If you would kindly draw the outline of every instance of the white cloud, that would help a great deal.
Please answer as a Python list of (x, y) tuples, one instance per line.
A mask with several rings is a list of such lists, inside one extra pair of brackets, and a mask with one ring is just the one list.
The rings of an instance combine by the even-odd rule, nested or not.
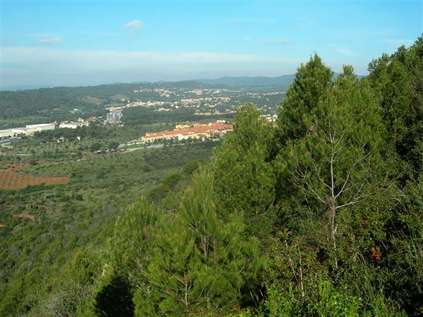
[(135, 19), (130, 21), (125, 24), (124, 23), (124, 28), (133, 31), (137, 31), (141, 29), (143, 27), (144, 23), (142, 21)]
[(63, 42), (63, 38), (59, 36), (53, 35), (38, 35), (37, 38), (38, 43), (44, 45), (52, 45), (59, 44)]

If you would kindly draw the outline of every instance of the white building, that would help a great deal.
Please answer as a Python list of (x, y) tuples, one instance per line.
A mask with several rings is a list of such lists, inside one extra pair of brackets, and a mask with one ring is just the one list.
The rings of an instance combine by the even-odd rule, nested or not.
[(27, 124), (25, 128), (20, 128), (24, 130), (23, 134), (28, 135), (32, 135), (36, 133), (36, 132), (40, 132), (44, 131), (53, 130), (56, 128), (56, 123), (53, 122), (53, 123), (40, 124), (28, 125)]
[(120, 108), (109, 108), (109, 113), (107, 113), (106, 119), (105, 123), (112, 124), (119, 124), (123, 116), (122, 112)]
[(14, 128), (10, 129), (0, 130), (0, 137), (4, 138), (5, 137), (13, 137), (23, 135), (29, 136), (33, 135), (37, 132), (45, 131), (50, 130), (54, 130), (56, 126), (56, 123), (48, 123), (46, 124), (42, 124), (26, 125), (26, 127), (22, 127)]
[(75, 122), (71, 122), (67, 121), (68, 122), (61, 122), (58, 127), (60, 128), (64, 128), (75, 129), (79, 127), (88, 126), (89, 124), (88, 122), (80, 121)]
[(6, 129), (4, 130), (0, 130), (0, 138), (9, 137), (15, 136), (14, 135), (13, 129)]

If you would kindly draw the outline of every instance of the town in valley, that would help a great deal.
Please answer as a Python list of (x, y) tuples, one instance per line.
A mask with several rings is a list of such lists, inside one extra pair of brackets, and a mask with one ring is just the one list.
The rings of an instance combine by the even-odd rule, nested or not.
[[(149, 117), (157, 117), (158, 124), (154, 125), (154, 119), (146, 126), (151, 126), (151, 130), (144, 128), (137, 133), (132, 133), (133, 139), (121, 139), (118, 147), (122, 152), (126, 149), (133, 150), (141, 145), (164, 143), (175, 143), (189, 140), (196, 141), (217, 140), (232, 128), (231, 122), (238, 106), (248, 103), (254, 103), (259, 107), (265, 120), (272, 122), (276, 119), (276, 109), (284, 95), (284, 85), (272, 85), (267, 87), (241, 86), (234, 87), (222, 85), (218, 88), (214, 85), (186, 83), (149, 84), (128, 84), (122, 88), (118, 87), (119, 93), (112, 95), (108, 94), (92, 96), (88, 95), (80, 96), (64, 108), (58, 108), (53, 105), (50, 114), (51, 120), (47, 122), (38, 122), (39, 114), (35, 113), (33, 117), (36, 122), (31, 122), (30, 118), (25, 126), (10, 127), (0, 130), (0, 155), (7, 155), (15, 145), (19, 148), (19, 142), (27, 143), (27, 139), (35, 136), (39, 138), (54, 131), (55, 142), (80, 141), (82, 136), (77, 133), (72, 133), (73, 140), (66, 140), (69, 129), (79, 131), (84, 128), (88, 130), (90, 126), (100, 126), (105, 129), (110, 128), (123, 130), (132, 129), (138, 125), (133, 123), (144, 114)], [(83, 110), (73, 106), (81, 101), (85, 104)], [(94, 152), (101, 153), (108, 149), (104, 148)], [(19, 98), (20, 91), (12, 92)], [(69, 89), (78, 91), (78, 87)], [(90, 101), (94, 109), (90, 109)]]

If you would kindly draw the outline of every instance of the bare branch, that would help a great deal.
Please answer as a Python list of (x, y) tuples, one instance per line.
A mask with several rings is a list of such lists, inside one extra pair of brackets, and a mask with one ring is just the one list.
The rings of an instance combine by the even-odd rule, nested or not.
[(324, 186), (330, 190), (332, 188), (321, 178), (320, 173), (320, 167), (319, 169), (313, 160), (313, 166), (317, 176), (319, 180)]
[(346, 179), (343, 184), (339, 192), (335, 195), (335, 199), (337, 198), (343, 193), (348, 182), (351, 174), (352, 169), (350, 169), (347, 175)]
[(352, 201), (348, 203), (341, 205), (335, 207), (335, 209), (339, 209), (345, 207), (358, 203), (360, 200), (356, 200), (358, 201)]
[(334, 154), (332, 151), (330, 162), (330, 166), (331, 182), (331, 189), (330, 187), (331, 192), (331, 196), (334, 197), (334, 175), (333, 168), (334, 158)]
[(370, 154), (371, 153), (369, 153), (364, 156), (364, 157), (359, 159), (354, 162), (349, 171), (347, 175), (346, 179), (343, 184), (340, 191), (336, 194), (335, 198), (337, 198), (343, 193), (348, 182), (351, 176), (352, 171), (353, 171), (357, 164), (366, 159)]
[(296, 277), (296, 275), (293, 262), (290, 256), (289, 255), (288, 249), (289, 251), (289, 249), (287, 241), (285, 239), (285, 244), (287, 251), (289, 264), (292, 271), (293, 276)]
[(360, 196), (361, 193), (365, 184), (364, 181), (360, 186), (358, 190), (357, 189), (356, 193), (351, 196), (350, 201), (354, 201), (359, 200), (365, 196)]
[(320, 196), (312, 187), (306, 180), (305, 183), (310, 191), (315, 195), (318, 200), (324, 204), (325, 204), (325, 202)]

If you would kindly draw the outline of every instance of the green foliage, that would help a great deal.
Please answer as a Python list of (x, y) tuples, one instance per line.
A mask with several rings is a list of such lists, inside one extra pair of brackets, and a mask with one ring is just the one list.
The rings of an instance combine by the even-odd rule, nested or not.
[(331, 83), (332, 73), (329, 68), (323, 64), (319, 56), (315, 55), (306, 64), (302, 64), (297, 71), (294, 81), (288, 89), (285, 99), (281, 105), (278, 112), (278, 128), (276, 132), (277, 140), (277, 144), (283, 144), (289, 139), (295, 139), (304, 136), (307, 130), (307, 125), (310, 119), (310, 111), (316, 107), (321, 97), (327, 90)]
[[(114, 230), (114, 234), (110, 241), (112, 251), (111, 258), (112, 265), (117, 274), (124, 274), (135, 270), (142, 259), (148, 256), (148, 245), (153, 241), (152, 232), (152, 228), (158, 220), (159, 216), (159, 212), (143, 199), (142, 199), (129, 207), (125, 213), (117, 218)], [(131, 280), (135, 278), (131, 276), (127, 277)]]
[(286, 289), (282, 292), (274, 287), (270, 287), (268, 291), (268, 296), (265, 305), (266, 310), (268, 313), (269, 317), (275, 317), (296, 316), (300, 315), (300, 303), (299, 299), (301, 294), (296, 293), (294, 289), (290, 287)]
[[(329, 217), (330, 222), (336, 220), (339, 209), (339, 217), (349, 223), (332, 224), (332, 230), (337, 226), (338, 234), (347, 234), (354, 221), (360, 222), (358, 213), (365, 210), (366, 218), (373, 214), (377, 217), (373, 219), (374, 227), (367, 228), (369, 233), (376, 234), (378, 223), (376, 210), (371, 203), (377, 198), (386, 199), (380, 195), (382, 190), (386, 194), (391, 185), (384, 178), (391, 168), (388, 160), (383, 157), (384, 138), (383, 125), (376, 101), (366, 81), (357, 79), (347, 71), (339, 77), (321, 100), (309, 114), (310, 119), (306, 126), (307, 132), (303, 137), (287, 141), (287, 145), (280, 150), (274, 162), (279, 181), (278, 186), (282, 211), (282, 220), (293, 218), (288, 213), (295, 212), (305, 216), (310, 215), (322, 219)], [(296, 219), (292, 228), (297, 230), (301, 222)], [(357, 236), (350, 238), (357, 240)]]
[(401, 47), (395, 53), (390, 56), (386, 55), (372, 62), (369, 66), (369, 78), (372, 85), (379, 94), (380, 102), (383, 112), (384, 118), (388, 131), (389, 140), (394, 146), (402, 161), (401, 171), (403, 178), (415, 178), (422, 166), (423, 161), (422, 156), (421, 145), (423, 141), (423, 38), (421, 37), (409, 48)]
[(218, 208), (226, 213), (238, 213), (243, 214), (249, 229), (255, 235), (265, 232), (271, 224), (273, 217), (271, 208), (274, 197), (274, 178), (271, 164), (267, 160), (269, 143), (271, 139), (271, 127), (261, 116), (254, 106), (247, 106), (239, 109), (234, 125), (234, 132), (228, 135), (222, 145), (217, 149), (215, 157), (212, 162), (212, 169), (214, 181), (214, 190), (219, 198), (217, 202)]
[(386, 290), (389, 295), (394, 298), (408, 311), (423, 312), (423, 267), (421, 264), (423, 262), (423, 178), (422, 176), (416, 181), (408, 181), (399, 202), (394, 211), (394, 216), (386, 227), (388, 235), (387, 239), (388, 243), (385, 251), (386, 256), (383, 262), (383, 268), (386, 272), (387, 277)]
[[(208, 164), (188, 163), (193, 159), (202, 160), (210, 154), (211, 143), (168, 146), (152, 151), (144, 150), (131, 153), (87, 157), (82, 161), (31, 166), (26, 169), (38, 174), (53, 172), (72, 175), (71, 183), (63, 187), (47, 188), (40, 186), (18, 192), (0, 192), (0, 203), (8, 215), (18, 210), (30, 210), (38, 220), (24, 224), (0, 214), (0, 220), (8, 225), (0, 231), (5, 247), (0, 248), (1, 282), (0, 314), (38, 316), (219, 316), (236, 317), (329, 316), (421, 316), (423, 311), (423, 249), (422, 92), (422, 38), (412, 46), (400, 49), (390, 57), (386, 55), (371, 64), (369, 78), (357, 78), (349, 65), (335, 78), (317, 55), (301, 66), (281, 108), (276, 127), (262, 119), (259, 111), (252, 105), (239, 108), (233, 129), (219, 146)], [(131, 204), (133, 197), (147, 193), (146, 197)]]
[[(183, 122), (191, 121), (190, 122), (198, 121), (198, 116), (190, 109), (179, 109), (181, 110), (166, 112), (168, 111), (155, 111), (154, 109), (150, 109), (141, 107), (135, 107), (127, 109), (123, 112), (123, 122), (127, 125), (142, 125), (156, 123)], [(229, 119), (233, 116), (229, 114), (223, 117), (221, 116), (215, 116), (211, 115), (202, 117), (203, 120), (211, 120), (216, 118), (225, 119)]]
[(163, 180), (161, 184), (152, 190), (149, 194), (149, 199), (150, 199), (155, 202), (159, 202), (160, 201), (167, 196), (174, 190), (176, 189), (176, 187), (181, 180), (182, 179), (182, 175), (178, 173), (179, 174), (174, 174), (170, 175), (165, 179)]
[(319, 299), (312, 309), (316, 312), (317, 316), (326, 317), (326, 316), (343, 317), (352, 317), (359, 316), (360, 299), (356, 297), (345, 294), (334, 288), (330, 282), (326, 281), (321, 281), (319, 287)]
[[(140, 245), (134, 237), (138, 223), (130, 223), (142, 210), (143, 202), (138, 202), (128, 210), (128, 217), (124, 211), (143, 193), (148, 193), (170, 174), (178, 173), (190, 160), (203, 160), (210, 155), (211, 149), (209, 145), (198, 144), (164, 149), (155, 149), (95, 156), (79, 161), (69, 161), (43, 162), (27, 168), (26, 172), (42, 175), (72, 175), (70, 183), (61, 187), (45, 186), (30, 187), (20, 191), (0, 191), (0, 223), (6, 225), (0, 229), (0, 316), (13, 316), (30, 313), (34, 316), (52, 316), (56, 313), (62, 316), (66, 314), (86, 316), (94, 313), (95, 295), (108, 284), (113, 274), (124, 272), (123, 276), (132, 282), (133, 278), (128, 272), (135, 266), (140, 253), (135, 252)], [(33, 215), (35, 220), (14, 219), (11, 215), (25, 212)], [(113, 236), (115, 248), (111, 251), (113, 244), (109, 242)], [(128, 241), (134, 242), (131, 248), (127, 245)], [(112, 263), (121, 263), (120, 271), (119, 266)], [(119, 222), (114, 224), (119, 216)], [(129, 252), (134, 252), (131, 257)]]
[(203, 170), (194, 177), (192, 185), (185, 193), (178, 213), (174, 217), (165, 215), (156, 231), (155, 240), (152, 250), (151, 259), (142, 275), (147, 286), (137, 290), (136, 301), (136, 311), (139, 316), (162, 315), (178, 316), (189, 313), (209, 310), (218, 311), (236, 304), (243, 296), (242, 289), (246, 282), (250, 283), (257, 279), (262, 265), (256, 240), (243, 235), (245, 229), (242, 220), (239, 216), (220, 214), (216, 207), (212, 179), (209, 171)]

